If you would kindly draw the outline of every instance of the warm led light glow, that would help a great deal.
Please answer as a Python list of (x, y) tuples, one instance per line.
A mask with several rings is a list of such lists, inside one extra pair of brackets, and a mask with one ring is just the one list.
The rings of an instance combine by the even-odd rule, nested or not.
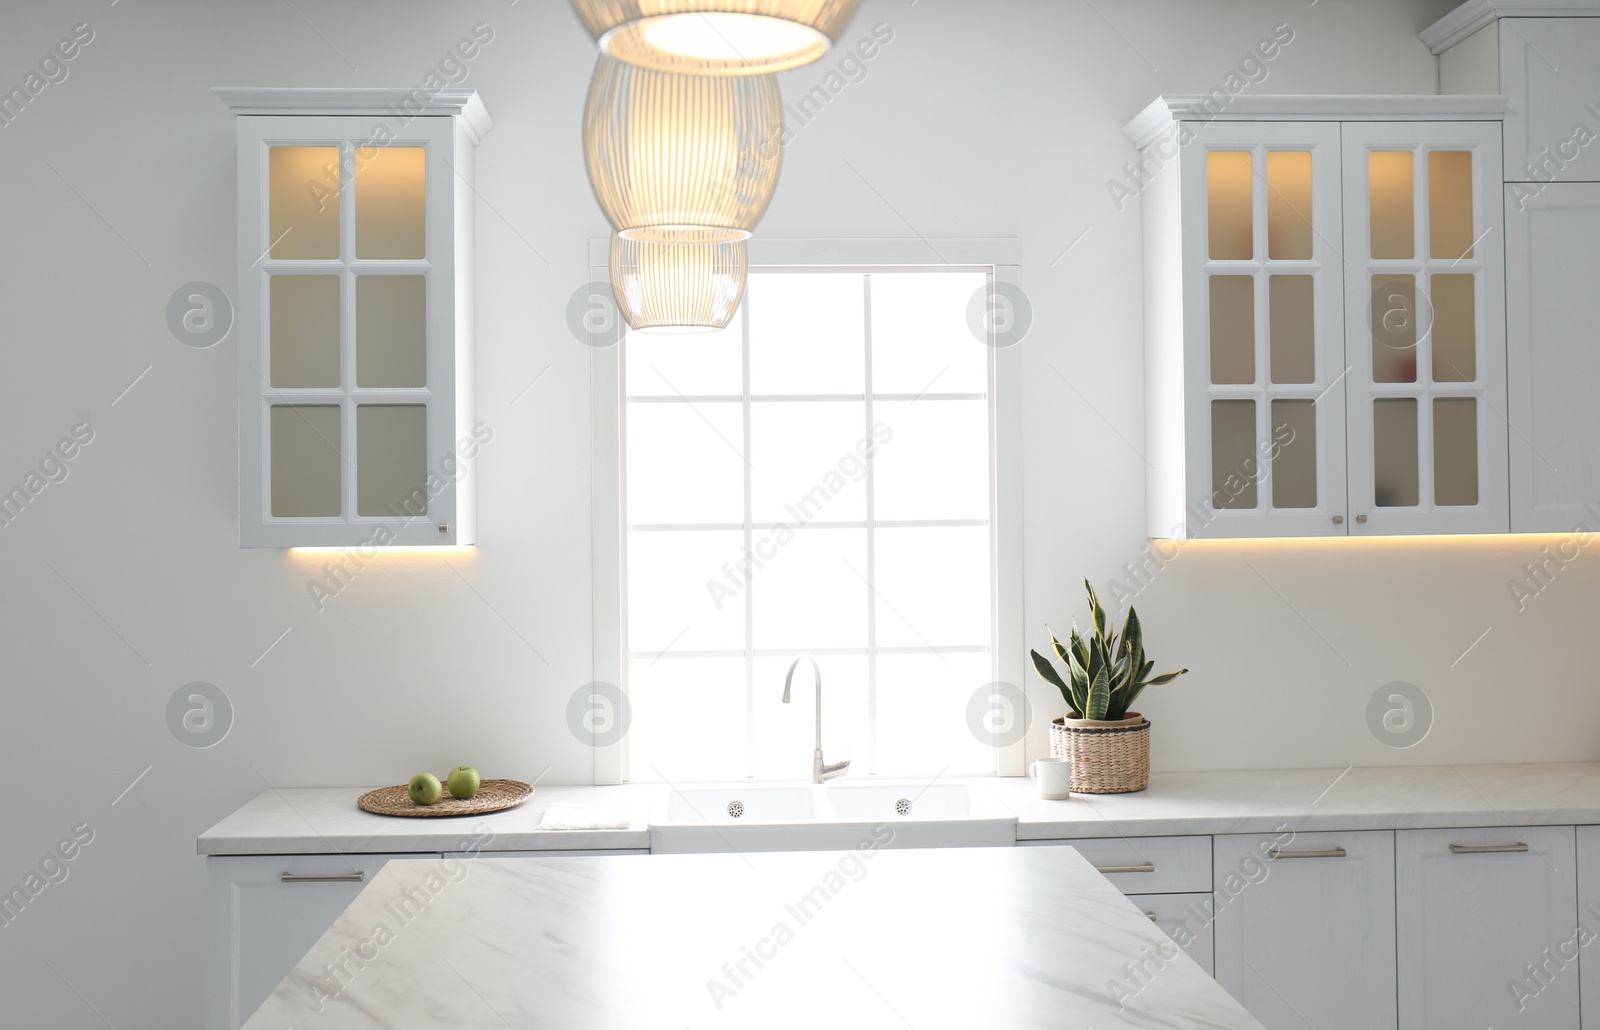
[(640, 22), (640, 29), (643, 42), (653, 49), (694, 60), (735, 63), (741, 60), (768, 61), (790, 54), (817, 48), (819, 54), (827, 49), (828, 41), (823, 34), (810, 27), (772, 17), (716, 12), (674, 15)]
[(1471, 550), (1485, 552), (1498, 549), (1520, 554), (1592, 534), (1587, 529), (1570, 532), (1548, 533), (1513, 533), (1344, 536), (1180, 539), (1168, 537), (1150, 538), (1162, 544), (1183, 548), (1195, 547), (1204, 551), (1257, 551), (1271, 549), (1284, 550), (1330, 548), (1358, 549), (1362, 547), (1405, 549), (1429, 548)]
[(605, 54), (619, 61), (644, 68), (706, 76), (760, 76), (805, 65), (825, 55), (855, 14), (861, 0), (573, 0), (574, 8)]
[(691, 232), (670, 243), (631, 240), (614, 234), (609, 258), (613, 290), (624, 319), (632, 330), (656, 333), (711, 332), (725, 327), (739, 306), (746, 283), (747, 262), (745, 242), (721, 242), (705, 239), (708, 234)]
[(387, 544), (368, 547), (357, 545), (335, 546), (297, 546), (288, 549), (292, 555), (310, 558), (323, 558), (333, 555), (354, 553), (365, 562), (375, 556), (395, 554), (420, 556), (435, 555), (455, 555), (476, 550), (475, 545), (470, 544), (456, 545), (419, 545)]
[(773, 77), (708, 78), (647, 70), (601, 56), (597, 64), (586, 104), (583, 135), (585, 163), (597, 201), (615, 230), (628, 239), (673, 243), (692, 230), (704, 243), (745, 240), (764, 213), (776, 187), (782, 159), (782, 100)]

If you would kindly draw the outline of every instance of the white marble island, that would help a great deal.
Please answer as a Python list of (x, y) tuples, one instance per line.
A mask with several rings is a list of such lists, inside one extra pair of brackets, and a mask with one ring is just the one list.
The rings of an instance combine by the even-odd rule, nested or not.
[(1071, 848), (881, 849), (869, 838), (858, 851), (713, 855), (489, 858), (390, 861), (246, 1024), (246, 1030), (403, 1028), (411, 1030), (774, 1027), (851, 1028), (1060, 1028), (1066, 1030), (1261, 1028), (1259, 1024)]

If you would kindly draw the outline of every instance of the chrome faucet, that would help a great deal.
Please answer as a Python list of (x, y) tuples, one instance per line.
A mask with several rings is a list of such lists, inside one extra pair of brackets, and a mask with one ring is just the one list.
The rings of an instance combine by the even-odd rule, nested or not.
[(812, 782), (817, 785), (834, 778), (846, 775), (850, 764), (849, 759), (831, 764), (825, 764), (821, 741), (821, 718), (822, 679), (819, 666), (813, 656), (803, 652), (794, 659), (787, 671), (782, 699), (783, 704), (790, 703), (792, 679), (795, 671), (802, 661), (809, 663), (813, 671), (815, 690), (815, 742), (812, 763)]

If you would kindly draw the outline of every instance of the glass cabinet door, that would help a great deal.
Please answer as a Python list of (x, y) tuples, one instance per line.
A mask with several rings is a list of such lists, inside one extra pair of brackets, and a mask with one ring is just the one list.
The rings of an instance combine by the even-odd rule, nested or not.
[(1212, 124), (1199, 130), (1184, 157), (1186, 337), (1192, 410), (1186, 415), (1190, 452), (1188, 536), (1343, 535), (1345, 500), (1343, 357), (1340, 256), (1339, 134), (1337, 124)]
[(401, 136), (375, 141), (372, 118), (301, 116), (240, 118), (241, 302), (241, 540), (247, 547), (466, 542), (452, 528), (455, 511), (453, 443), (458, 427), (455, 303), (453, 129), (451, 117), (416, 117)]
[(1503, 253), (1498, 190), (1499, 126), (1467, 123), (1347, 123), (1343, 126), (1350, 498), (1353, 534), (1506, 532), (1508, 528), (1504, 340), (1502, 301)]

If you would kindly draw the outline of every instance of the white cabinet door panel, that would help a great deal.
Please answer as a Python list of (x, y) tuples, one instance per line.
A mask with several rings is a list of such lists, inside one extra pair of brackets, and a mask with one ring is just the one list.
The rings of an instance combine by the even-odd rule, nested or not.
[(1491, 1027), (1537, 1030), (1575, 1030), (1579, 1025), (1579, 986), (1576, 968), (1567, 968), (1537, 981), (1527, 970), (1575, 934), (1577, 913), (1574, 830), (1573, 826), (1400, 831), (1396, 833), (1398, 975), (1401, 1030), (1456, 1030)]
[[(1576, 827), (1576, 836), (1579, 914), (1578, 924), (1589, 932), (1574, 938), (1573, 945), (1566, 948), (1567, 955), (1576, 950), (1578, 955), (1580, 994), (1583, 1015), (1582, 1026), (1586, 1028), (1600, 1028), (1600, 952), (1596, 952), (1596, 939), (1587, 935), (1600, 933), (1600, 825)], [(1557, 957), (1564, 960), (1565, 956), (1558, 951)]]
[[(1214, 838), (1216, 874), (1215, 967), (1217, 980), (1266, 1025), (1277, 1030), (1379, 1030), (1396, 1027), (1394, 835), (1388, 831), (1302, 833), (1282, 843), (1272, 835), (1222, 835)], [(1229, 876), (1235, 888), (1223, 889)]]
[[(1506, 181), (1600, 181), (1600, 150), (1593, 141), (1600, 135), (1600, 18), (1538, 18), (1534, 19), (1505, 19), (1500, 22), (1501, 92), (1506, 95), (1504, 176)], [(1586, 145), (1580, 127), (1588, 131)]]
[(1499, 123), (1344, 123), (1343, 128), (1344, 238), (1350, 535), (1501, 533), (1509, 531), (1503, 229)]
[(1594, 412), (1593, 385), (1600, 382), (1600, 291), (1595, 288), (1595, 269), (1600, 266), (1600, 182), (1506, 186), (1508, 364), (1512, 530), (1518, 532), (1569, 532), (1579, 526), (1600, 530), (1600, 424)]
[(206, 1030), (237, 1030), (379, 871), (392, 859), (438, 859), (438, 854), (365, 854), (310, 856), (215, 856), (207, 859), (208, 952)]
[(1131, 895), (1130, 900), (1136, 905), (1193, 960), (1209, 975), (1214, 975), (1212, 915), (1212, 896), (1208, 894), (1179, 894)]

